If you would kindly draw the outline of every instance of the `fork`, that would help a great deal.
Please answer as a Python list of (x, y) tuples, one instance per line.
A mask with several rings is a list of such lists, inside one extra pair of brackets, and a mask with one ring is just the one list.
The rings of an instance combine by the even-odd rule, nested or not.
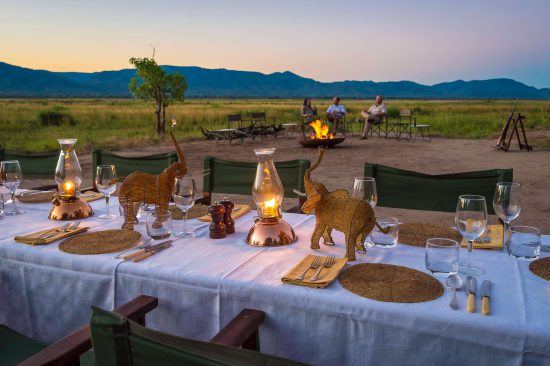
[(489, 234), (490, 230), (489, 226), (487, 226), (486, 230), (484, 233), (482, 238), (475, 239), (474, 242), (477, 243), (490, 243), (491, 241)]
[(75, 229), (80, 225), (80, 221), (77, 221), (73, 223), (68, 223), (59, 228), (59, 229), (60, 230), (47, 233), (44, 234), (40, 236), (40, 238), (45, 239), (52, 237), (59, 234), (60, 233), (64, 233)]
[(301, 275), (296, 278), (297, 280), (302, 281), (304, 278), (309, 269), (316, 269), (320, 266), (321, 258), (316, 256), (312, 262), (304, 271)]
[(327, 256), (324, 263), (310, 279), (310, 281), (315, 281), (318, 279), (319, 275), (323, 268), (329, 268), (333, 266), (335, 262), (335, 256), (333, 255)]

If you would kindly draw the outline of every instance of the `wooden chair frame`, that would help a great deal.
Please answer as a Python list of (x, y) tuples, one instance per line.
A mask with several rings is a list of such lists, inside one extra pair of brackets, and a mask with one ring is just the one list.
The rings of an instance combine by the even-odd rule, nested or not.
[[(71, 366), (80, 364), (79, 357), (92, 347), (89, 325), (86, 325), (63, 339), (53, 344), (19, 364), (21, 366), (47, 366), (60, 365)], [(209, 341), (216, 344), (247, 349), (256, 351), (260, 351), (259, 338), (259, 327), (265, 319), (265, 312), (252, 309), (244, 309), (234, 318), (216, 335)], [(158, 299), (150, 296), (141, 295), (118, 308), (115, 312), (145, 327), (145, 315), (149, 312), (158, 307)]]

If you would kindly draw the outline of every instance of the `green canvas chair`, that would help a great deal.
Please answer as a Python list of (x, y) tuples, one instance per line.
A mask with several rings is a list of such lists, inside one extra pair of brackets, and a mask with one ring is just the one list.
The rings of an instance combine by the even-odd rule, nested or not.
[[(264, 365), (276, 366), (281, 365), (303, 365), (303, 364), (264, 354), (252, 350), (236, 348), (242, 344), (246, 344), (245, 340), (249, 335), (252, 328), (245, 326), (245, 322), (252, 325), (255, 334), (259, 325), (256, 319), (260, 321), (266, 316), (263, 312), (246, 309), (232, 321), (233, 329), (229, 330), (225, 329), (209, 343), (177, 337), (146, 328), (134, 322), (114, 313), (94, 308), (90, 325), (96, 361), (98, 365), (109, 366), (127, 365), (132, 366), (145, 366), (154, 365), (158, 366), (183, 365), (203, 366), (226, 365), (237, 365), (241, 366)], [(231, 347), (227, 344), (227, 336), (229, 332), (241, 339)]]
[[(204, 159), (203, 204), (210, 205), (212, 193), (219, 193), (245, 195), (251, 195), (253, 183), (255, 178), (257, 163), (253, 162), (242, 162), (227, 160), (206, 156)], [(301, 192), (305, 191), (303, 179), (305, 171), (310, 167), (310, 160), (291, 160), (293, 161), (276, 162), (275, 165), (284, 188), (284, 196), (290, 198), (299, 198), (299, 208), (288, 211), (300, 212), (299, 210), (306, 198), (295, 194), (293, 190), (295, 189)]]
[(153, 174), (158, 174), (173, 163), (177, 161), (178, 158), (176, 153), (167, 153), (144, 156), (132, 157), (126, 157), (107, 151), (97, 149), (93, 151), (92, 173), (95, 189), (95, 179), (97, 167), (99, 165), (115, 165), (118, 178), (125, 177), (133, 172), (138, 171)]
[(494, 192), (497, 182), (513, 182), (513, 169), (499, 169), (436, 175), (432, 175), (394, 168), (382, 165), (366, 163), (364, 169), (364, 177), (372, 177), (376, 179), (378, 199), (377, 206), (433, 211), (455, 212), (458, 196), (464, 194), (477, 194), (486, 197), (488, 213), (494, 214), (492, 202)]
[[(4, 325), (0, 325), (0, 365), (4, 366), (13, 365), (27, 366), (58, 365), (95, 365), (94, 356), (92, 352), (88, 352), (92, 346), (89, 326), (87, 325), (76, 331), (59, 341), (51, 345), (28, 338)], [(140, 296), (117, 309), (117, 313), (143, 325), (145, 324), (145, 314), (154, 309), (158, 306), (158, 299), (147, 296)]]
[(59, 152), (34, 153), (28, 152), (22, 152), (8, 151), (1, 149), (0, 152), (0, 160), (4, 161), (7, 160), (15, 160), (19, 161), (24, 178), (54, 179), (57, 162), (59, 156)]

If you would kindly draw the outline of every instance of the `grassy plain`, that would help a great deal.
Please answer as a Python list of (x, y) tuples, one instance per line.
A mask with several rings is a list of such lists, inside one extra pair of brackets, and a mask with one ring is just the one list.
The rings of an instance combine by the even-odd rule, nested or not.
[[(57, 137), (78, 137), (78, 149), (85, 152), (97, 147), (112, 149), (155, 145), (160, 141), (154, 130), (155, 123), (152, 105), (143, 102), (126, 99), (115, 100), (107, 99), (40, 99), (36, 100), (18, 99), (0, 99), (0, 143), (8, 149), (24, 151), (49, 151), (58, 149)], [(514, 104), (511, 100), (462, 100), (458, 101), (396, 100), (385, 100), (391, 119), (404, 107), (413, 109), (419, 123), (432, 124), (432, 135), (450, 138), (470, 138), (474, 139), (492, 137), (500, 131), (505, 117)], [(167, 117), (173, 116), (178, 122), (175, 130), (178, 137), (197, 138), (201, 137), (199, 125), (209, 129), (226, 126), (226, 114), (242, 113), (244, 117), (251, 112), (265, 111), (268, 117), (279, 123), (298, 122), (301, 100), (289, 99), (243, 100), (193, 99), (169, 107)], [(550, 101), (520, 101), (517, 109), (527, 116), (527, 129), (550, 130)], [(343, 100), (350, 118), (357, 118), (362, 110), (373, 103), (369, 100)], [(322, 113), (328, 106), (331, 100), (317, 100), (313, 102)], [(47, 119), (52, 113), (64, 116), (56, 122)]]

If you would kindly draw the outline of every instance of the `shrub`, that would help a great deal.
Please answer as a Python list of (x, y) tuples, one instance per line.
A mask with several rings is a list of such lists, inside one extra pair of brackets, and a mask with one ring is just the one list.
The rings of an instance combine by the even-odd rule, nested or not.
[(74, 126), (76, 123), (75, 119), (62, 107), (54, 107), (48, 110), (40, 111), (38, 115), (38, 119), (42, 126), (60, 126), (64, 124), (67, 125)]

